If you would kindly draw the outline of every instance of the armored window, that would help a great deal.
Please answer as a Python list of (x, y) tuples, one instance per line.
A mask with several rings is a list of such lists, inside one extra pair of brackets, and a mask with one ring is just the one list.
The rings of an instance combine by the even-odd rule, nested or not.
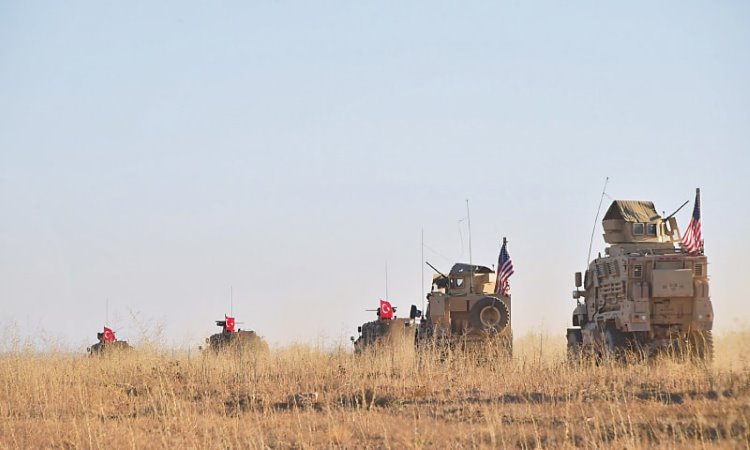
[(451, 281), (451, 287), (454, 288), (459, 288), (463, 287), (464, 283), (464, 279), (462, 278), (452, 278)]
[(633, 267), (633, 278), (640, 279), (642, 278), (642, 265), (640, 264), (635, 264)]
[(655, 236), (657, 233), (657, 224), (651, 224), (651, 223), (646, 225), (646, 231), (647, 235), (650, 235)]
[(644, 233), (644, 224), (642, 223), (634, 223), (633, 226), (633, 235), (643, 235)]
[(693, 267), (693, 272), (696, 277), (702, 277), (703, 275), (703, 264), (699, 263), (695, 263)]

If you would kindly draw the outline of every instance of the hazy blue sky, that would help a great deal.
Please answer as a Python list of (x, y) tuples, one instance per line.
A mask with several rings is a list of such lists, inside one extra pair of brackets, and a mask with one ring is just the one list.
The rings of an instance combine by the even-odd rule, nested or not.
[[(229, 308), (231, 286), (237, 319), (277, 344), (308, 340), (332, 342), (352, 335), (384, 294), (387, 262), (390, 300), (404, 310), (423, 299), (420, 233), (424, 229), (426, 259), (445, 271), (457, 260), (468, 261), (465, 200), (471, 200), (474, 262), (489, 265), (496, 261), (501, 238), (506, 235), (517, 272), (511, 280), (516, 335), (543, 329), (562, 338), (572, 310), (573, 271), (584, 269), (591, 230), (605, 175), (610, 198), (649, 199), (668, 214), (703, 187), (704, 227), (718, 331), (747, 324), (750, 299), (747, 281), (750, 179), (750, 5), (746, 2), (441, 2), (294, 2), (281, 0), (246, 2), (0, 2), (0, 325), (8, 332), (81, 346), (92, 343), (105, 318), (105, 300), (109, 299), (109, 318), (121, 338), (137, 341), (139, 331), (160, 332), (173, 346), (197, 346)], [(693, 204), (677, 216), (684, 229)], [(598, 224), (594, 251), (604, 247)]]

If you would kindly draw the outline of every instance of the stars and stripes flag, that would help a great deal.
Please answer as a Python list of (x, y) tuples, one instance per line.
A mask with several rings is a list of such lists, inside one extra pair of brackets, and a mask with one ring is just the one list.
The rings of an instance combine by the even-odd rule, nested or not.
[(510, 293), (509, 278), (514, 272), (513, 264), (507, 249), (507, 241), (504, 237), (502, 246), (501, 248), (498, 261), (495, 293), (504, 296), (508, 296)]
[(696, 197), (693, 211), (691, 219), (685, 232), (681, 239), (682, 246), (691, 254), (698, 254), (703, 252), (703, 241), (701, 227), (700, 191), (700, 189), (696, 189)]

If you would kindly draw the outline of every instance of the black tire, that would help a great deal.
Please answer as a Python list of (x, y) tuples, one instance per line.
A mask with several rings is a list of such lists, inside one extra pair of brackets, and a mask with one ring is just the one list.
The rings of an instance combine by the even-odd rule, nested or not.
[(625, 334), (616, 328), (616, 326), (612, 323), (608, 323), (604, 331), (604, 354), (617, 359), (624, 359), (627, 351), (627, 338)]
[(567, 354), (568, 362), (572, 363), (576, 363), (581, 361), (583, 357), (583, 346), (582, 329), (568, 329), (566, 339), (567, 337)]
[(484, 297), (477, 302), (472, 308), (470, 312), (470, 323), (473, 329), (477, 331), (493, 331), (498, 333), (504, 330), (508, 325), (510, 321), (510, 314), (506, 304), (501, 300), (495, 297)]
[(713, 362), (714, 350), (712, 333), (710, 330), (705, 332), (695, 331), (690, 333), (689, 338), (689, 342), (691, 350), (691, 356), (700, 361), (708, 363)]

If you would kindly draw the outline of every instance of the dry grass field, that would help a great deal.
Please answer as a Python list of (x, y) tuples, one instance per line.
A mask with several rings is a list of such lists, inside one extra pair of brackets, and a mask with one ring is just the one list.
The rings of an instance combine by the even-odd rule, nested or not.
[(14, 351), (0, 355), (0, 448), (491, 448), (748, 448), (750, 444), (750, 332), (739, 332), (718, 337), (716, 361), (709, 368), (666, 360), (629, 365), (608, 364), (571, 367), (564, 362), (564, 339), (559, 336), (529, 336), (516, 340), (516, 353), (512, 361), (478, 364), (456, 356), (442, 362), (430, 355), (417, 359), (406, 351), (355, 356), (348, 351), (333, 352), (302, 346), (282, 347), (263, 357), (196, 354), (177, 355), (152, 349), (102, 358)]

